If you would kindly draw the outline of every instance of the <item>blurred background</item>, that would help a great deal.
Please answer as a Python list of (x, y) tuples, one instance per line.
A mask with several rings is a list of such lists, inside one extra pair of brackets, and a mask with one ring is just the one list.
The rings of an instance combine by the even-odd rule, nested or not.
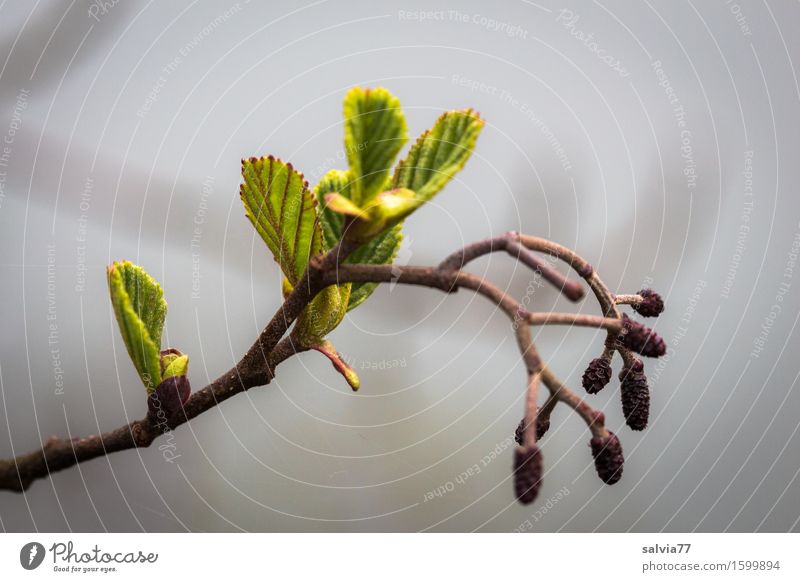
[[(169, 305), (164, 344), (191, 354), (190, 380), (197, 390), (237, 361), (280, 304), (280, 271), (245, 217), (238, 196), (240, 158), (271, 153), (294, 163), (313, 184), (330, 168), (345, 168), (340, 102), (351, 85), (386, 86), (403, 101), (412, 137), (425, 130), (444, 110), (474, 106), (488, 122), (469, 165), (439, 196), (408, 222), (400, 263), (433, 264), (462, 244), (513, 229), (554, 239), (587, 257), (613, 291), (632, 293), (647, 285), (663, 293), (668, 308), (654, 326), (670, 346), (666, 358), (645, 362), (653, 396), (650, 428), (634, 434), (624, 426), (616, 380), (592, 401), (622, 440), (626, 456), (624, 478), (609, 488), (594, 475), (585, 424), (560, 406), (542, 444), (547, 474), (537, 502), (525, 507), (513, 501), (511, 436), (523, 412), (525, 375), (507, 320), (485, 301), (465, 291), (449, 297), (429, 289), (383, 286), (330, 337), (361, 375), (362, 389), (354, 394), (320, 354), (306, 353), (282, 365), (273, 384), (239, 395), (146, 448), (94, 460), (36, 482), (25, 494), (0, 492), (0, 529), (12, 531), (783, 531), (800, 529), (798, 348), (800, 220), (800, 90), (794, 64), (800, 62), (800, 4), (785, 2), (470, 2), (191, 2), (44, 1), (0, 4), (0, 343), (0, 459), (35, 450), (50, 435), (79, 436), (109, 430), (146, 414), (144, 391), (121, 341), (107, 297), (104, 266), (122, 258), (141, 264), (163, 284)], [(601, 352), (603, 335), (591, 329), (534, 329), (537, 346), (553, 368), (575, 389), (588, 362)], [(573, 306), (545, 287), (531, 287), (532, 274), (499, 254), (470, 266), (537, 310), (598, 311), (591, 299)]]

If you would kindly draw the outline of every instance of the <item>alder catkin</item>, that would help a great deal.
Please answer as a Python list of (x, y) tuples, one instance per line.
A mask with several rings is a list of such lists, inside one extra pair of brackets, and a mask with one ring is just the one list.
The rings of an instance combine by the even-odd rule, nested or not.
[(642, 355), (649, 357), (658, 357), (663, 356), (666, 352), (666, 343), (661, 337), (648, 327), (630, 318), (624, 313), (622, 317), (625, 332), (622, 337), (622, 341), (625, 347)]
[(644, 317), (655, 317), (662, 313), (664, 309), (664, 304), (663, 300), (659, 294), (651, 289), (647, 288), (640, 290), (638, 294), (642, 297), (642, 302), (638, 304), (632, 304), (632, 309)]
[(591, 439), (590, 444), (597, 474), (603, 482), (609, 485), (617, 483), (620, 479), (622, 475), (624, 460), (621, 444), (617, 436), (612, 432), (608, 430), (608, 434), (605, 438), (595, 437)]
[(592, 394), (596, 394), (606, 386), (610, 382), (612, 375), (612, 371), (610, 363), (604, 358), (600, 357), (592, 360), (584, 372), (582, 378), (582, 384), (587, 393)]
[(514, 484), (516, 497), (522, 504), (531, 504), (536, 498), (541, 485), (542, 475), (542, 456), (540, 451), (536, 444), (528, 447), (519, 447), (514, 450)]
[(624, 369), (620, 374), (622, 407), (626, 422), (631, 429), (639, 431), (644, 430), (648, 423), (650, 403), (650, 394), (642, 362), (637, 359), (632, 366)]

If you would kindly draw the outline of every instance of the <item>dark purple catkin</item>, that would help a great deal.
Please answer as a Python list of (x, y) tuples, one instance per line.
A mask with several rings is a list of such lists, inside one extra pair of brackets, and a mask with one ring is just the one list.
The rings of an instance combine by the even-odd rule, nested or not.
[(650, 394), (642, 362), (637, 359), (630, 368), (623, 369), (619, 376), (621, 381), (621, 397), (623, 412), (628, 426), (633, 430), (644, 430), (648, 423), (650, 403)]
[(148, 414), (154, 423), (159, 424), (169, 421), (175, 414), (179, 412), (191, 395), (191, 389), (189, 381), (186, 376), (173, 376), (165, 380), (149, 395), (147, 400), (148, 408)]
[[(536, 438), (537, 440), (541, 439), (550, 427), (550, 419), (537, 414), (536, 427)], [(518, 425), (515, 431), (515, 440), (518, 445), (522, 446), (524, 443), (524, 425), (525, 419), (523, 418)]]
[(528, 447), (519, 447), (514, 450), (514, 484), (516, 497), (523, 504), (531, 504), (536, 498), (541, 485), (542, 475), (542, 456), (538, 447), (535, 445)]
[(648, 327), (630, 318), (626, 314), (622, 314), (623, 326), (625, 329), (622, 339), (624, 346), (631, 350), (648, 357), (658, 357), (663, 356), (666, 352), (666, 343), (661, 337)]
[(638, 294), (642, 297), (642, 302), (638, 304), (632, 304), (632, 309), (644, 317), (655, 317), (662, 313), (664, 309), (664, 303), (660, 295), (651, 289), (647, 288), (640, 290)]
[(603, 357), (594, 359), (590, 362), (583, 375), (582, 380), (582, 384), (587, 393), (592, 394), (596, 394), (610, 382), (612, 375), (611, 364)]
[(607, 484), (612, 485), (619, 481), (622, 475), (624, 460), (621, 444), (615, 433), (608, 431), (608, 436), (604, 438), (596, 437), (591, 439), (590, 444), (597, 473), (601, 480)]

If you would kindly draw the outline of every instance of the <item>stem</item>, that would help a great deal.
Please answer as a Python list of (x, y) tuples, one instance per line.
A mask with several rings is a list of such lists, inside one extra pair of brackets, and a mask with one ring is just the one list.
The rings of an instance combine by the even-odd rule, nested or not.
[[(159, 437), (218, 405), (234, 395), (270, 382), (279, 363), (306, 349), (293, 342), (291, 336), (284, 337), (289, 328), (312, 299), (326, 286), (348, 282), (396, 282), (434, 288), (450, 294), (461, 287), (470, 289), (492, 301), (509, 317), (528, 375), (525, 418), (530, 430), (526, 430), (526, 444), (535, 444), (536, 408), (539, 383), (543, 380), (552, 394), (545, 406), (548, 415), (554, 405), (553, 395), (570, 406), (587, 421), (594, 435), (605, 436), (601, 413), (595, 411), (556, 379), (542, 362), (534, 345), (529, 325), (561, 324), (604, 328), (615, 338), (619, 331), (619, 315), (610, 294), (585, 261), (567, 249), (543, 239), (512, 234), (470, 245), (453, 254), (438, 267), (353, 264), (341, 264), (359, 245), (345, 240), (327, 254), (312, 258), (306, 272), (250, 348), (234, 367), (205, 387), (191, 395), (180, 412), (158, 423), (148, 417), (99, 435), (70, 439), (54, 437), (47, 440), (40, 450), (0, 462), (0, 490), (24, 491), (36, 480), (81, 462), (131, 448), (147, 447)], [(463, 263), (495, 249), (495, 241), (505, 241), (499, 246), (529, 266), (538, 266), (543, 276), (564, 290), (576, 285), (553, 270), (550, 276), (528, 249), (544, 250), (568, 261), (587, 281), (603, 307), (605, 317), (576, 314), (528, 312), (520, 303), (486, 280), (453, 267), (456, 256)]]
[(468, 263), (484, 255), (497, 251), (504, 251), (530, 268), (549, 282), (573, 302), (580, 300), (584, 295), (583, 289), (579, 283), (568, 279), (535, 255), (517, 241), (517, 233), (512, 232), (496, 237), (488, 238), (466, 246), (451, 254), (440, 263), (438, 268), (443, 271), (452, 271), (461, 270)]

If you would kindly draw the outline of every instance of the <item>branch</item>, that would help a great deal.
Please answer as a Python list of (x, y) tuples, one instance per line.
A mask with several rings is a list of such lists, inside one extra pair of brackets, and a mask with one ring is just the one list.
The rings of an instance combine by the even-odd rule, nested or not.
[(511, 232), (501, 236), (485, 239), (467, 246), (453, 253), (440, 263), (439, 269), (446, 271), (461, 270), (468, 263), (486, 254), (501, 250), (520, 261), (553, 285), (569, 299), (574, 302), (580, 300), (584, 295), (583, 287), (577, 282), (571, 281), (540, 259), (517, 241), (517, 233)]
[[(587, 422), (595, 435), (605, 433), (597, 413), (565, 387), (561, 386), (543, 364), (533, 343), (529, 325), (559, 324), (604, 328), (615, 338), (620, 330), (620, 321), (611, 295), (584, 261), (566, 249), (543, 239), (510, 234), (470, 245), (451, 255), (437, 267), (353, 264), (341, 264), (359, 245), (344, 241), (328, 253), (312, 259), (306, 272), (242, 359), (230, 370), (202, 389), (192, 394), (180, 411), (171, 418), (158, 421), (149, 416), (102, 434), (72, 439), (53, 437), (47, 440), (40, 450), (0, 462), (0, 490), (24, 491), (36, 480), (79, 463), (126, 449), (147, 447), (159, 437), (235, 395), (256, 386), (267, 384), (272, 380), (277, 365), (305, 349), (297, 345), (286, 333), (305, 307), (321, 290), (330, 285), (349, 282), (398, 283), (423, 286), (451, 293), (462, 287), (473, 290), (493, 302), (509, 317), (528, 373), (528, 391), (526, 401), (526, 426), (535, 426), (537, 391), (540, 378), (558, 399), (576, 410)], [(481, 255), (501, 248), (538, 271), (571, 298), (577, 298), (576, 283), (568, 280), (535, 257), (528, 249), (545, 251), (569, 262), (587, 281), (603, 307), (606, 317), (560, 313), (532, 313), (493, 284), (475, 275), (461, 271), (460, 266)], [(535, 430), (526, 431), (526, 443), (535, 444)]]

